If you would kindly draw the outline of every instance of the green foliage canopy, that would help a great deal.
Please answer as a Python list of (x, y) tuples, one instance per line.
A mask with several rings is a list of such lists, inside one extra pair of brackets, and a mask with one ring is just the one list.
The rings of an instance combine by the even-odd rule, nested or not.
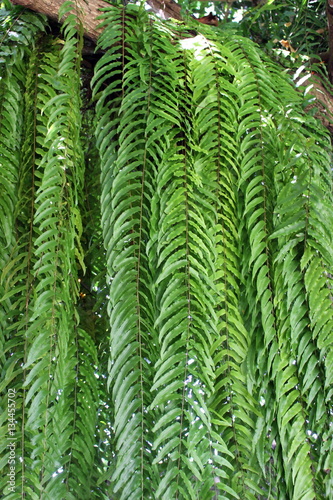
[(330, 140), (318, 122), (304, 112), (306, 101), (281, 70), (248, 39), (227, 31), (223, 33), (202, 26), (160, 21), (133, 5), (125, 9), (109, 5), (102, 17), (103, 32), (97, 46), (104, 53), (95, 65), (92, 81), (93, 107), (81, 89), (82, 34), (70, 4), (66, 2), (60, 15), (70, 12), (60, 37), (45, 32), (45, 19), (27, 12), (1, 11), (0, 98), (0, 332), (1, 392), (15, 391), (16, 487), (11, 491), (8, 482), (8, 397), (2, 397), (1, 443), (3, 454), (0, 485), (6, 499), (235, 499), (325, 499), (333, 495), (332, 433), (333, 317), (331, 285), (333, 257), (332, 231), (333, 211)]
[(182, 6), (185, 18), (190, 13), (200, 17), (211, 11), (219, 17), (221, 29), (226, 29), (231, 25), (238, 28), (243, 35), (253, 40), (266, 50), (270, 51), (280, 48), (279, 41), (283, 39), (289, 41), (298, 54), (313, 56), (326, 51), (328, 46), (328, 37), (326, 7), (326, 0), (236, 0), (218, 1), (178, 0), (178, 4)]

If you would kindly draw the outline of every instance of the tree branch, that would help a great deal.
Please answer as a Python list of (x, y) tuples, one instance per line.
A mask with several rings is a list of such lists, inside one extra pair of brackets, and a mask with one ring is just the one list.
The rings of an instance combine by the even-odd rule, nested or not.
[[(84, 30), (86, 36), (96, 42), (99, 35), (102, 30), (97, 28), (101, 21), (97, 17), (101, 15), (101, 9), (109, 7), (111, 5), (103, 0), (90, 0), (87, 2), (84, 0), (76, 0), (75, 6), (76, 6), (78, 12), (78, 16), (81, 20)], [(58, 11), (65, 0), (12, 0), (13, 5), (20, 5), (36, 12), (44, 14), (52, 20), (58, 21)], [(183, 19), (180, 14), (181, 8), (174, 0), (148, 0), (147, 2), (155, 13), (159, 14), (162, 18), (166, 19), (171, 17), (179, 20)]]
[[(100, 9), (110, 5), (102, 0), (90, 0), (88, 4), (83, 0), (78, 0), (75, 4), (77, 7), (79, 17), (83, 25), (85, 35), (95, 41), (96, 41), (99, 35), (102, 30), (96, 28), (101, 21), (95, 18), (101, 15)], [(12, 0), (13, 4), (19, 5), (40, 13), (44, 14), (51, 19), (55, 21), (59, 21), (58, 15), (59, 9), (63, 3), (63, 0)]]
[(160, 17), (165, 19), (172, 18), (179, 20), (182, 20), (181, 11), (181, 7), (173, 0), (147, 0), (147, 4), (151, 7), (153, 11), (159, 15)]

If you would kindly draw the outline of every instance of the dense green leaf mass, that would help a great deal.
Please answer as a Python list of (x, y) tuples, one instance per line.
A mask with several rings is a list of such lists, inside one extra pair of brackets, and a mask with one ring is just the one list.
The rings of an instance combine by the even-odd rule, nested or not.
[[(85, 87), (86, 70), (80, 71), (83, 38), (70, 2), (65, 2), (61, 16), (70, 13), (59, 37), (48, 33), (43, 17), (15, 10), (0, 12), (0, 266), (1, 458), (0, 486), (3, 499), (117, 499), (126, 500), (171, 499), (307, 500), (333, 497), (332, 431), (333, 333), (332, 282), (333, 268), (333, 205), (330, 142), (326, 132), (316, 120), (304, 112), (306, 100), (292, 85), (287, 75), (248, 39), (202, 26), (160, 21), (134, 5), (107, 8), (100, 19), (104, 28), (98, 43), (99, 56), (92, 79), (92, 102)], [(15, 487), (9, 480), (12, 435), (15, 439)]]

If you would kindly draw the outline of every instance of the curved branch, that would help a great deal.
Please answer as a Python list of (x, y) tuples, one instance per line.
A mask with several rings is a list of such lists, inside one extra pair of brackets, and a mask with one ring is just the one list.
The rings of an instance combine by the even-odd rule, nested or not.
[[(96, 42), (99, 35), (102, 30), (97, 28), (100, 22), (98, 18), (101, 14), (101, 9), (105, 9), (111, 5), (103, 0), (76, 0), (75, 4), (84, 29), (85, 35), (86, 36)], [(36, 12), (44, 14), (51, 19), (58, 22), (58, 15), (59, 9), (63, 3), (63, 0), (12, 0), (12, 4), (16, 5), (20, 5)], [(172, 0), (148, 0), (147, 2), (153, 10), (163, 18), (166, 19), (171, 17), (179, 20), (183, 19), (180, 14), (181, 8), (177, 3)]]
[[(96, 41), (102, 30), (97, 28), (100, 23), (100, 21), (96, 18), (101, 15), (100, 9), (107, 8), (110, 4), (102, 0), (95, 0), (87, 2), (84, 0), (77, 0), (75, 3), (79, 12), (79, 16), (83, 25), (84, 31), (86, 36), (94, 41)], [(63, 3), (63, 0), (12, 0), (13, 5), (20, 5), (36, 12), (44, 14), (51, 19), (55, 21), (59, 21), (58, 13), (60, 8)]]

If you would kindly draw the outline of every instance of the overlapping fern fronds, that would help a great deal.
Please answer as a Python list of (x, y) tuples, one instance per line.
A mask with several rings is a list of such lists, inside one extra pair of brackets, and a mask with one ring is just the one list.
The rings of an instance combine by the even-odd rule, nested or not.
[(82, 33), (75, 3), (65, 2), (61, 15), (69, 13), (60, 40), (43, 34), (39, 18), (21, 18), (23, 31), (29, 28), (33, 44), (15, 47), (10, 56), (3, 50), (0, 116), (0, 178), (2, 211), (0, 215), (1, 311), (1, 388), (17, 390), (18, 484), (13, 494), (2, 480), (5, 498), (38, 498), (201, 499), (328, 499), (332, 493), (332, 272), (332, 180), (328, 137), (315, 119), (303, 113), (304, 100), (281, 71), (248, 40), (231, 33), (159, 21), (137, 6), (110, 6), (102, 12), (99, 55), (92, 80), (93, 102), (82, 107), (80, 88)]
[[(26, 29), (31, 25), (31, 47), (24, 52), (20, 70), (5, 66), (11, 73), (12, 86), (20, 84), (21, 95), (17, 95), (18, 117), (7, 121), (20, 127), (21, 136), (5, 126), (7, 118), (4, 113), (5, 152), (15, 158), (16, 150), (21, 147), (21, 153), (12, 166), (17, 168), (17, 177), (12, 181), (14, 195), (10, 217), (5, 213), (4, 221), (14, 220), (10, 241), (1, 247), (11, 252), (2, 266), (2, 303), (7, 306), (7, 327), (4, 331), (4, 353), (13, 353), (2, 381), (17, 389), (15, 437), (17, 462), (16, 471), (16, 489), (26, 493), (32, 498), (63, 498), (70, 495), (69, 491), (75, 489), (81, 498), (89, 490), (94, 458), (94, 441), (97, 400), (97, 381), (93, 373), (96, 365), (96, 349), (88, 334), (79, 327), (76, 306), (78, 294), (78, 263), (84, 266), (80, 239), (82, 232), (81, 216), (78, 209), (78, 199), (82, 196), (83, 178), (83, 162), (80, 144), (80, 69), (81, 47), (76, 27), (76, 16), (70, 15), (64, 26), (64, 42), (55, 43), (48, 37), (36, 33), (44, 26), (36, 17), (20, 18)], [(8, 182), (4, 187), (4, 195), (10, 196)], [(10, 100), (14, 112), (15, 101), (12, 96)], [(4, 492), (11, 485), (3, 483)], [(4, 164), (5, 175), (9, 168)], [(85, 350), (85, 357), (78, 353)], [(9, 496), (14, 490), (8, 489)]]

